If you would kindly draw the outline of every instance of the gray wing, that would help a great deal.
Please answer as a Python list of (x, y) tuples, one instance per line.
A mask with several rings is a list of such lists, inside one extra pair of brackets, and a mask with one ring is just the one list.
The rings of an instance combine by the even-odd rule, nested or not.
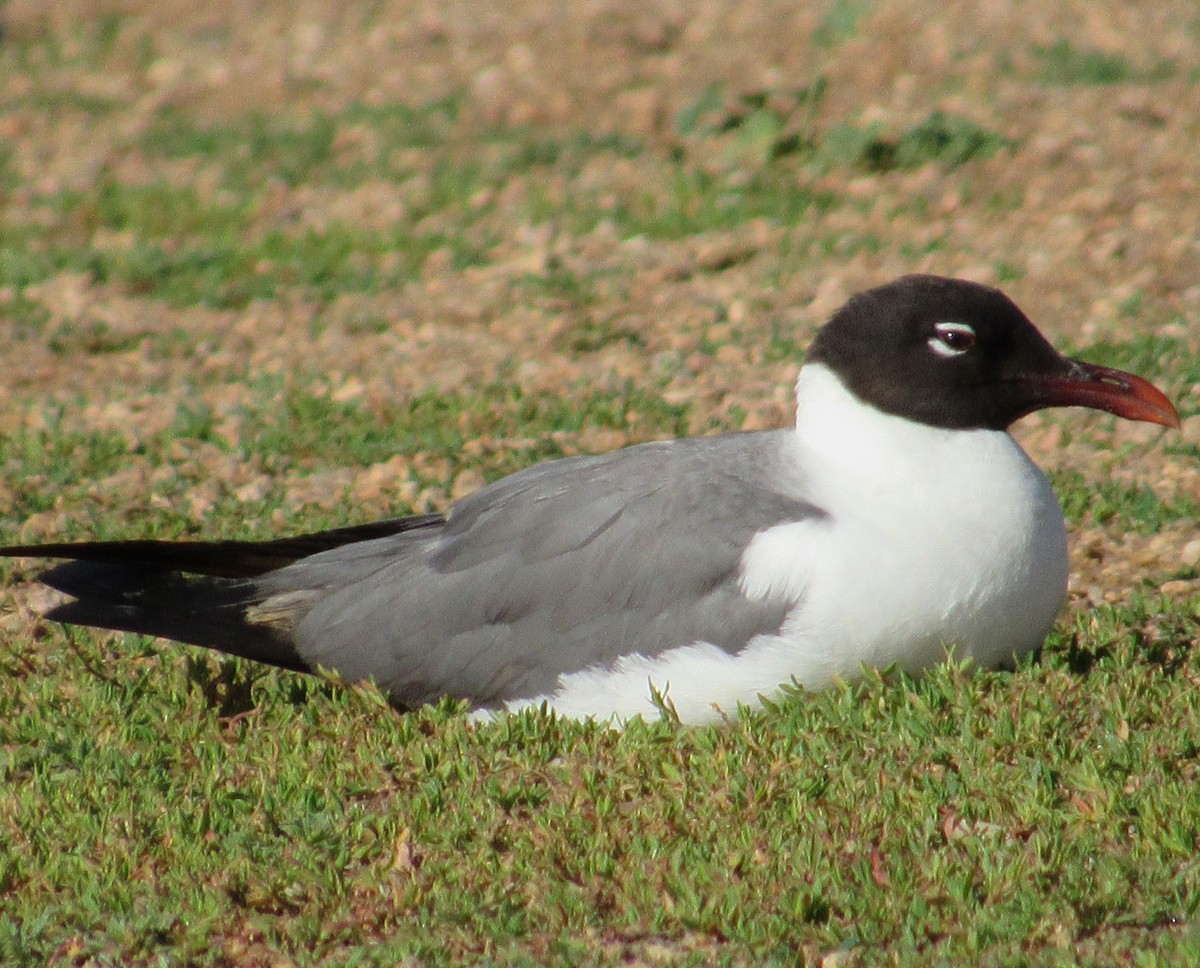
[(651, 443), (604, 455), (555, 461), (511, 476), (455, 504), (445, 525), (339, 548), (313, 556), (257, 580), (265, 597), (256, 619), (266, 624), (284, 615), (300, 655), (310, 663), (336, 669), (349, 680), (371, 677), (400, 704), (415, 705), (447, 694), (485, 704), (548, 694), (561, 675), (611, 663), (630, 653), (650, 656), (700, 640), (735, 653), (756, 635), (778, 631), (788, 607), (786, 603), (751, 601), (740, 593), (738, 578), (742, 552), (755, 533), (777, 523), (821, 516), (824, 512), (794, 495), (778, 457), (781, 431)]

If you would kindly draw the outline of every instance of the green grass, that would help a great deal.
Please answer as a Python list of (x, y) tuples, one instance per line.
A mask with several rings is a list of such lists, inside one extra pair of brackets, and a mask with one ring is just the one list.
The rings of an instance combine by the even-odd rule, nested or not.
[[(41, 216), (34, 225), (0, 224), (0, 285), (23, 290), (64, 271), (83, 272), (97, 283), (180, 307), (199, 304), (218, 309), (238, 309), (287, 289), (302, 289), (307, 297), (327, 302), (344, 293), (389, 291), (414, 278), (431, 252), (448, 248), (455, 268), (484, 263), (499, 230), (492, 197), (515, 177), (526, 181), (525, 218), (583, 235), (606, 221), (623, 235), (670, 239), (736, 227), (758, 217), (795, 227), (836, 202), (765, 158), (748, 179), (681, 160), (662, 162), (647, 188), (600, 201), (591, 190), (570, 188), (585, 165), (598, 157), (629, 158), (645, 155), (639, 145), (622, 138), (584, 135), (554, 139), (518, 128), (482, 132), (485, 152), (451, 150), (443, 130), (457, 115), (453, 98), (416, 110), (354, 108), (337, 117), (318, 113), (307, 121), (286, 121), (252, 114), (231, 123), (202, 125), (171, 110), (161, 111), (140, 141), (146, 156), (216, 167), (222, 188), (214, 194), (160, 180), (132, 184), (107, 175), (86, 189), (72, 188), (32, 199)], [(404, 215), (390, 226), (373, 228), (337, 220), (318, 227), (290, 226), (264, 217), (262, 210), (276, 183), (351, 188), (369, 177), (394, 181), (406, 201)], [(367, 129), (366, 147), (335, 149), (339, 130)], [(120, 244), (94, 245), (97, 231), (113, 234)]]
[[(347, 293), (387, 292), (416, 277), (429, 254), (448, 248), (456, 268), (483, 263), (510, 216), (496, 212), (494, 198), (516, 178), (524, 182), (524, 218), (575, 234), (585, 234), (607, 222), (623, 236), (671, 240), (766, 219), (786, 227), (800, 227), (843, 201), (797, 177), (795, 165), (812, 159), (884, 172), (935, 162), (950, 168), (993, 153), (1008, 142), (960, 118), (939, 113), (892, 137), (876, 126), (838, 125), (812, 143), (811, 114), (825, 93), (823, 81), (809, 88), (745, 94), (729, 107), (719, 89), (699, 99), (676, 123), (683, 136), (677, 157), (654, 159), (645, 187), (615, 194), (575, 186), (581, 173), (598, 158), (649, 160), (648, 149), (624, 137), (581, 134), (552, 137), (522, 128), (484, 130), (479, 134), (481, 150), (463, 150), (450, 135), (460, 112), (456, 96), (418, 108), (353, 106), (339, 115), (315, 111), (308, 119), (273, 118), (256, 112), (224, 122), (200, 122), (172, 107), (159, 110), (138, 141), (148, 160), (187, 161), (219, 173), (219, 191), (206, 191), (160, 178), (132, 184), (105, 172), (94, 184), (33, 197), (38, 219), (26, 224), (0, 223), (0, 284), (22, 291), (63, 271), (86, 273), (96, 283), (179, 307), (199, 304), (218, 309), (237, 309), (297, 288), (322, 303)], [(343, 191), (369, 179), (392, 180), (405, 200), (404, 216), (389, 226), (372, 228), (337, 220), (315, 227), (286, 225), (264, 211), (277, 187), (325, 185)], [(726, 163), (714, 169), (705, 160), (711, 144), (719, 144)], [(582, 335), (579, 346), (602, 345), (608, 335)], [(95, 245), (96, 233), (105, 233), (117, 243)], [(568, 281), (561, 274), (543, 281), (560, 287)]]
[[(398, 454), (420, 454), (448, 459), (455, 468), (463, 462), (463, 446), (470, 440), (509, 439), (529, 434), (542, 440), (532, 456), (550, 458), (564, 456), (552, 433), (577, 433), (587, 427), (625, 429), (636, 413), (639, 433), (652, 437), (680, 436), (686, 430), (686, 408), (666, 403), (657, 395), (629, 386), (618, 392), (603, 392), (583, 386), (562, 395), (527, 395), (514, 385), (497, 385), (469, 394), (426, 392), (401, 405), (371, 412), (353, 403), (341, 403), (303, 391), (283, 392), (281, 406), (273, 401), (268, 409), (253, 413), (243, 431), (244, 451), (278, 467), (295, 461), (330, 466), (366, 466)], [(492, 478), (513, 472), (532, 458), (528, 452), (516, 455), (499, 452), (489, 455), (484, 474)]]
[(176, 201), (180, 207), (172, 212), (158, 192), (147, 193), (137, 188), (132, 194), (148, 200), (127, 211), (110, 199), (107, 219), (133, 233), (131, 245), (98, 249), (65, 233), (49, 238), (14, 237), (8, 246), (0, 239), (0, 283), (21, 291), (62, 271), (84, 271), (96, 284), (113, 285), (133, 295), (159, 299), (176, 308), (199, 304), (215, 308), (243, 308), (255, 299), (274, 299), (283, 289), (296, 288), (323, 302), (346, 293), (382, 291), (414, 278), (428, 254), (443, 248), (451, 250), (456, 268), (481, 260), (483, 243), (452, 233), (415, 231), (403, 224), (385, 231), (372, 231), (345, 224), (295, 231), (272, 229), (260, 235), (238, 236), (226, 218), (204, 211), (205, 230), (198, 229), (182, 246), (171, 237), (172, 224), (188, 225), (183, 211), (193, 211), (190, 201)]
[(15, 338), (20, 339), (35, 337), (44, 332), (50, 319), (50, 313), (42, 303), (29, 297), (22, 291), (14, 290), (10, 298), (0, 304), (0, 311)]
[(870, 13), (874, 5), (870, 0), (833, 0), (828, 5), (814, 32), (813, 41), (819, 48), (827, 50), (857, 35), (861, 19)]
[(45, 234), (23, 226), (0, 225), (0, 286), (11, 287), (23, 296), (23, 291), (26, 287), (41, 282), (80, 259), (78, 255), (57, 246), (52, 248), (48, 245)]
[[(441, 149), (459, 115), (461, 95), (455, 95), (417, 107), (400, 104), (373, 106), (358, 104), (337, 115), (316, 110), (303, 120), (283, 119), (256, 112), (225, 122), (199, 122), (189, 114), (169, 109), (159, 112), (141, 139), (142, 146), (152, 157), (216, 159), (224, 165), (227, 185), (245, 185), (276, 177), (291, 186), (322, 181), (353, 185), (370, 174), (403, 175), (408, 169), (394, 167), (388, 160), (394, 149)], [(375, 134), (374, 147), (348, 159), (340, 156), (335, 142), (339, 129), (363, 128)]]
[(952, 169), (975, 159), (987, 159), (1002, 149), (1012, 148), (1012, 142), (1000, 135), (982, 128), (968, 119), (934, 110), (926, 119), (889, 137), (882, 123), (876, 122), (863, 126), (846, 123), (833, 126), (818, 149), (818, 157), (832, 163), (856, 165), (874, 173), (915, 168), (935, 162)]
[(744, 185), (722, 176), (681, 165), (668, 172), (664, 180), (664, 191), (626, 199), (609, 209), (599, 209), (588, 201), (575, 211), (569, 206), (565, 212), (582, 232), (604, 219), (613, 220), (625, 235), (643, 235), (658, 239), (676, 239), (709, 231), (734, 228), (756, 218), (767, 218), (787, 226), (801, 224), (816, 209), (828, 209), (833, 203), (829, 197), (780, 172), (769, 170), (756, 174)]
[(128, 449), (124, 439), (117, 433), (85, 433), (61, 428), (62, 415), (50, 413), (43, 429), (11, 431), (0, 437), (0, 465), (15, 482), (9, 499), (17, 516), (21, 517), (51, 508), (64, 486), (102, 476), (115, 470)]
[[(0, 437), (0, 468), (12, 479), (0, 525), (6, 533), (16, 531), (27, 517), (70, 503), (85, 508), (95, 503), (95, 486), (133, 465), (171, 468), (173, 473), (155, 477), (154, 500), (126, 510), (120, 523), (97, 511), (86, 524), (71, 524), (74, 537), (127, 537), (132, 529), (160, 536), (196, 532), (198, 526), (179, 512), (189, 493), (209, 479), (211, 472), (201, 460), (180, 460), (179, 445), (208, 447), (235, 456), (242, 465), (262, 471), (275, 480), (265, 508), (248, 508), (230, 497), (235, 482), (221, 482), (217, 515), (230, 514), (234, 534), (244, 533), (246, 521), (269, 522), (282, 497), (279, 482), (285, 475), (309, 473), (331, 467), (368, 467), (396, 456), (422, 456), (431, 470), (413, 470), (420, 486), (442, 486), (464, 469), (478, 469), (486, 481), (498, 479), (538, 460), (564, 457), (571, 437), (593, 428), (625, 430), (636, 424), (637, 439), (685, 436), (689, 409), (631, 384), (607, 391), (583, 385), (560, 394), (526, 393), (513, 384), (496, 384), (465, 393), (425, 392), (402, 402), (369, 409), (354, 401), (340, 402), (318, 392), (319, 376), (295, 386), (276, 377), (249, 377), (254, 401), (238, 410), (238, 438), (235, 446), (218, 432), (219, 416), (203, 402), (180, 404), (170, 424), (158, 434), (139, 434), (133, 443), (117, 432), (86, 435), (65, 425), (66, 412), (84, 407), (85, 400), (72, 401), (47, 414), (40, 427), (16, 430)], [(465, 457), (467, 441), (527, 440), (524, 447), (485, 446)], [(107, 348), (71, 343), (72, 352), (108, 352)], [(322, 526), (311, 520), (297, 523), (297, 528)]]
[(1161, 81), (1175, 74), (1175, 65), (1167, 61), (1160, 61), (1150, 68), (1143, 70), (1136, 69), (1124, 56), (1096, 50), (1078, 48), (1065, 38), (1051, 45), (1035, 48), (1034, 52), (1041, 66), (1040, 77), (1044, 83), (1059, 85), (1108, 85), (1134, 81)]
[(1170, 502), (1161, 498), (1147, 485), (1126, 485), (1110, 480), (1098, 481), (1090, 480), (1078, 471), (1062, 471), (1052, 475), (1066, 519), (1073, 525), (1089, 521), (1094, 524), (1117, 526), (1147, 534), (1155, 533), (1167, 524), (1196, 520), (1200, 513), (1200, 504), (1182, 496)]
[(255, 299), (272, 299), (285, 289), (298, 287), (320, 301), (329, 301), (344, 293), (377, 292), (400, 284), (414, 277), (427, 255), (446, 246), (455, 251), (459, 268), (477, 259), (476, 250), (465, 240), (438, 234), (416, 234), (403, 227), (388, 232), (373, 232), (336, 224), (321, 231), (305, 230), (295, 234), (274, 229), (259, 239), (240, 244), (205, 241), (185, 249), (151, 242), (122, 249), (91, 252), (83, 260), (95, 282), (116, 284), (133, 293), (160, 299), (176, 307), (201, 304), (216, 308), (242, 308)]
[(470, 726), (449, 707), (403, 716), (388, 711), (371, 692), (334, 690), (318, 681), (272, 673), (249, 680), (250, 713), (224, 718), (210, 697), (213, 660), (78, 633), (73, 648), (2, 653), (0, 777), (10, 794), (0, 802), (0, 826), (11, 840), (0, 868), (7, 913), (0, 923), (0, 958), (13, 963), (41, 962), (74, 937), (78, 956), (149, 964), (160, 958), (205, 960), (246, 938), (305, 963), (351, 963), (368, 943), (373, 964), (413, 955), (440, 963), (509, 959), (591, 960), (602, 943), (633, 950), (669, 939), (704, 964), (726, 952), (737, 963), (774, 964), (838, 950), (871, 964), (890, 951), (909, 950), (925, 961), (1007, 965), (1014, 937), (1052, 951), (1064, 935), (1106, 964), (1152, 949), (1185, 961), (1200, 952), (1188, 923), (1200, 901), (1200, 866), (1195, 862), (1200, 719), (1190, 642), (1200, 632), (1195, 608), (1146, 602), (1098, 613), (1057, 634), (1042, 661), (1010, 674), (966, 675), (951, 665), (920, 681), (876, 679), (814, 695), (798, 694), (726, 726), (687, 729), (665, 722), (635, 725), (619, 734), (530, 712), (492, 725)]

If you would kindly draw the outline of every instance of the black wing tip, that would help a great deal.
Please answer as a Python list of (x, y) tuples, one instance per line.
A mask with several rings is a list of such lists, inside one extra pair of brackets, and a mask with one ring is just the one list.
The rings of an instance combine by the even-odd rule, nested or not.
[(71, 599), (53, 605), (40, 617), (55, 622), (153, 636), (209, 649), (295, 671), (312, 672), (287, 633), (248, 620), (247, 614), (256, 597), (255, 583), (249, 580), (187, 575), (134, 564), (76, 560), (56, 565), (39, 576), (40, 581)]
[(140, 539), (109, 541), (57, 542), (38, 545), (18, 545), (0, 546), (0, 557), (51, 558), (142, 566), (229, 579), (257, 577), (319, 553), (349, 544), (390, 537), (410, 531), (443, 525), (447, 519), (442, 514), (427, 514), (385, 520), (269, 540), (168, 540)]

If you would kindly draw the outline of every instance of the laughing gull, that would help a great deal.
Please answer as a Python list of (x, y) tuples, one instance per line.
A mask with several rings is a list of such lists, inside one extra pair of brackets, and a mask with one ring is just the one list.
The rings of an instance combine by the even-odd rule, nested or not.
[(1065, 522), (1048, 480), (1005, 430), (1018, 418), (1050, 406), (1085, 406), (1134, 420), (1179, 427), (1177, 411), (1159, 390), (1136, 376), (1061, 356), (1004, 293), (975, 283), (932, 276), (908, 276), (853, 297), (818, 333), (798, 378), (795, 428), (646, 443), (603, 455), (563, 459), (524, 469), (457, 502), (449, 511), (261, 542), (134, 541), (6, 547), (0, 554), (73, 559), (40, 575), (41, 581), (73, 598), (46, 613), (55, 621), (156, 635), (295, 670), (331, 669), (347, 681), (372, 679), (401, 709), (455, 696), (486, 712), (544, 704), (564, 715), (609, 719), (656, 713), (661, 694), (685, 722), (701, 722), (773, 695), (786, 682), (814, 689), (873, 667), (921, 672), (947, 656), (994, 668), (1040, 647), (1066, 596), (1068, 564)]

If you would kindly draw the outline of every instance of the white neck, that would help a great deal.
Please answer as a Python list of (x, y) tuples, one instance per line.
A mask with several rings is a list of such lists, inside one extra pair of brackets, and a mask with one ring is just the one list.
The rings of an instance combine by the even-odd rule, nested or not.
[(845, 387), (840, 378), (824, 365), (817, 363), (803, 366), (796, 384), (797, 412), (795, 430), (798, 443), (823, 464), (836, 468), (835, 479), (857, 478), (886, 486), (888, 481), (937, 479), (948, 461), (956, 475), (964, 469), (978, 470), (978, 466), (964, 465), (965, 451), (977, 457), (994, 459), (997, 453), (1021, 453), (1007, 432), (984, 429), (956, 430), (935, 427), (883, 412), (859, 399)]

